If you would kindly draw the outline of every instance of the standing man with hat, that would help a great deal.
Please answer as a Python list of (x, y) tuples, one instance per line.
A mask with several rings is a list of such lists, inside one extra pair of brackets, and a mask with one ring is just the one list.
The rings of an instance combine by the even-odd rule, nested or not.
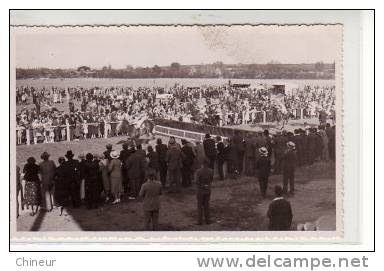
[(174, 193), (178, 193), (180, 192), (181, 180), (181, 172), (183, 157), (183, 153), (174, 138), (170, 138), (169, 143), (169, 147), (167, 153), (166, 159), (168, 167), (167, 175), (169, 180), (170, 186), (170, 191), (168, 192)]
[(271, 163), (268, 155), (268, 151), (266, 147), (261, 147), (259, 150), (259, 158), (257, 161), (256, 167), (258, 171), (258, 180), (259, 178), (260, 191), (263, 198), (266, 198), (266, 193), (268, 186), (268, 180), (270, 173), (271, 167)]
[(295, 144), (291, 141), (287, 142), (287, 148), (288, 148), (282, 157), (283, 165), (283, 190), (284, 194), (287, 194), (288, 190), (288, 182), (289, 184), (289, 191), (292, 196), (294, 193), (294, 177), (295, 169), (297, 161), (297, 156), (295, 148)]
[(210, 134), (206, 134), (203, 143), (204, 149), (206, 156), (209, 160), (209, 167), (214, 170), (214, 166), (216, 157), (216, 144), (214, 140), (212, 139)]
[(122, 150), (120, 151), (119, 160), (121, 161), (122, 165), (122, 172), (123, 184), (124, 192), (127, 193), (128, 191), (129, 182), (128, 179), (126, 168), (126, 161), (130, 155), (131, 153), (128, 149), (129, 145), (125, 142), (122, 146)]
[(214, 172), (209, 166), (210, 164), (209, 160), (205, 160), (202, 167), (197, 170), (196, 173), (197, 197), (198, 221), (198, 225), (203, 225), (203, 216), (206, 224), (210, 224), (210, 209), (209, 204), (211, 192), (211, 184), (213, 180)]
[(154, 169), (149, 168), (147, 175), (147, 180), (141, 187), (139, 195), (143, 200), (143, 206), (145, 218), (145, 224), (146, 230), (157, 230), (158, 226), (159, 215), (160, 205), (160, 196), (162, 193), (162, 184), (156, 178), (157, 174)]
[(268, 209), (267, 216), (269, 220), (268, 230), (275, 231), (285, 231), (290, 230), (293, 216), (292, 210), (290, 202), (283, 198), (283, 190), (280, 185), (276, 185), (274, 190), (276, 197), (270, 204)]
[(112, 144), (107, 144), (106, 146), (106, 150), (102, 153), (108, 158), (106, 159), (111, 160), (110, 153), (113, 151), (112, 147), (113, 148)]
[(73, 208), (77, 208), (80, 207), (81, 203), (80, 193), (81, 187), (81, 171), (80, 173), (81, 167), (79, 161), (75, 159), (73, 159), (74, 155), (72, 151), (68, 150), (65, 156), (67, 160), (64, 164), (64, 169), (66, 178), (70, 184), (71, 188), (70, 189), (71, 199)]
[(39, 165), (39, 172), (41, 176), (41, 210), (44, 211), (51, 211), (53, 208), (54, 203), (53, 202), (53, 191), (55, 171), (56, 167), (54, 162), (51, 160), (49, 160), (50, 155), (46, 152), (44, 152), (41, 156), (42, 161)]
[(166, 184), (167, 170), (167, 163), (166, 159), (167, 151), (168, 149), (166, 144), (163, 144), (161, 138), (158, 138), (157, 140), (157, 144), (155, 148), (157, 155), (158, 153), (159, 165), (160, 177), (160, 181), (162, 184), (163, 188), (164, 188)]

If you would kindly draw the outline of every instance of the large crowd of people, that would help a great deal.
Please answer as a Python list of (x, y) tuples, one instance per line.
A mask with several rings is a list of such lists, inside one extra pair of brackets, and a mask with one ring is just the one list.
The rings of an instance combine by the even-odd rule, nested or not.
[[(50, 212), (55, 206), (61, 209), (60, 216), (67, 209), (80, 207), (83, 203), (89, 209), (97, 208), (104, 204), (118, 204), (123, 200), (134, 200), (143, 199), (147, 230), (156, 230), (159, 218), (160, 195), (164, 190), (170, 193), (183, 193), (185, 188), (196, 185), (198, 215), (197, 224), (211, 223), (209, 202), (212, 189), (211, 185), (214, 178), (214, 172), (218, 173), (218, 181), (236, 179), (240, 176), (245, 175), (257, 178), (260, 185), (260, 197), (266, 198), (268, 193), (268, 181), (270, 174), (281, 174), (282, 187), (274, 189), (279, 199), (283, 194), (294, 196), (295, 172), (296, 167), (311, 165), (317, 161), (335, 160), (335, 126), (327, 124), (317, 128), (297, 129), (293, 133), (284, 131), (272, 136), (268, 130), (256, 134), (252, 133), (244, 136), (237, 132), (230, 138), (213, 137), (207, 133), (204, 140), (192, 142), (182, 138), (180, 145), (173, 136), (166, 145), (159, 137), (154, 146), (148, 145), (145, 151), (142, 145), (132, 142), (123, 144), (121, 151), (108, 144), (103, 154), (77, 154), (78, 159), (74, 159), (76, 155), (70, 150), (58, 160), (58, 164), (49, 159), (50, 155), (45, 152), (41, 155), (42, 161), (37, 164), (34, 156), (28, 159), (22, 171), (17, 167), (17, 188), (24, 198), (22, 205), (30, 206), (32, 216), (39, 210)], [(273, 222), (274, 211), (270, 210), (267, 214), (271, 221), (270, 229), (289, 230), (291, 225), (292, 214), (286, 217), (291, 221)], [(25, 186), (20, 182), (25, 179)]]
[[(106, 132), (110, 137), (121, 133), (118, 128), (120, 123), (125, 120), (129, 123), (137, 124), (146, 119), (168, 119), (186, 122), (201, 123), (216, 126), (227, 126), (286, 120), (290, 119), (318, 117), (323, 115), (334, 120), (335, 116), (335, 91), (334, 86), (307, 86), (297, 89), (285, 95), (272, 95), (268, 86), (237, 88), (230, 84), (222, 86), (211, 86), (189, 87), (177, 84), (168, 88), (152, 87), (111, 87), (105, 88), (97, 87), (85, 88), (81, 87), (71, 88), (36, 88), (28, 86), (17, 87), (16, 94), (16, 101), (19, 108), (16, 115), (17, 133), (17, 144), (25, 144), (28, 138), (34, 144), (41, 142), (54, 142), (69, 139), (74, 139), (104, 137)], [(56, 105), (63, 102), (67, 109), (59, 112)], [(70, 131), (66, 129), (66, 124), (70, 124)], [(28, 107), (32, 102), (36, 107)], [(27, 131), (31, 134), (26, 135)]]

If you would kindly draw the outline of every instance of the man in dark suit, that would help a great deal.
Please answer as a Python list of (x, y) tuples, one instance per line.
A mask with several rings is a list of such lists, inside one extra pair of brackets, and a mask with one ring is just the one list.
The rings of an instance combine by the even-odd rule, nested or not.
[(136, 152), (129, 156), (125, 164), (126, 169), (128, 178), (129, 178), (130, 184), (130, 197), (131, 199), (135, 199), (138, 197), (142, 183), (143, 178), (144, 179), (145, 175), (145, 171), (147, 167), (145, 159), (145, 155), (143, 158), (142, 154), (136, 151)]
[(263, 198), (266, 198), (266, 193), (268, 186), (268, 180), (270, 173), (271, 168), (271, 164), (270, 159), (268, 155), (268, 151), (266, 147), (263, 147), (259, 149), (260, 156), (258, 160), (257, 161), (256, 167), (258, 171), (258, 176), (260, 188), (260, 191)]
[(207, 159), (203, 162), (203, 166), (196, 171), (197, 198), (198, 220), (198, 225), (203, 225), (203, 216), (206, 224), (211, 224), (210, 217), (210, 209), (209, 204), (211, 192), (211, 184), (213, 180), (213, 175), (214, 175), (213, 171), (209, 166), (209, 162)]
[(225, 162), (226, 158), (226, 149), (221, 137), (219, 136), (216, 137), (217, 145), (217, 156), (218, 168), (219, 178), (220, 180), (224, 180), (224, 173), (223, 166)]
[(290, 230), (291, 225), (293, 216), (291, 206), (289, 202), (283, 198), (283, 190), (280, 185), (276, 185), (274, 190), (276, 197), (270, 204), (268, 210), (267, 215), (269, 219), (269, 224), (268, 229), (272, 231), (285, 231)]
[(130, 155), (131, 153), (128, 149), (128, 143), (123, 143), (122, 148), (122, 149), (120, 152), (119, 159), (122, 163), (122, 172), (123, 182), (124, 192), (127, 192), (129, 183), (126, 169), (125, 165), (126, 161)]
[(205, 136), (205, 140), (203, 142), (204, 150), (206, 155), (209, 160), (209, 167), (214, 170), (214, 166), (217, 153), (216, 152), (216, 146), (215, 141), (211, 138), (210, 134), (206, 134)]
[(290, 194), (294, 195), (294, 175), (297, 162), (297, 156), (295, 148), (295, 144), (291, 141), (287, 142), (287, 148), (288, 148), (282, 157), (283, 165), (283, 188), (284, 194), (287, 194), (288, 190), (288, 184), (289, 182), (289, 186)]
[(74, 159), (73, 160), (74, 155), (72, 151), (70, 149), (64, 156), (68, 159), (67, 160), (64, 164), (64, 174), (66, 178), (70, 184), (70, 191), (72, 204), (73, 208), (75, 208), (80, 207), (81, 203), (80, 188), (81, 188), (80, 184), (81, 180), (81, 166), (78, 160)]
[(182, 176), (182, 183), (183, 187), (189, 187), (192, 183), (192, 176), (193, 174), (192, 167), (194, 163), (195, 155), (191, 146), (190, 146), (188, 141), (184, 139), (181, 140), (182, 144), (182, 148), (181, 149), (184, 155), (183, 155)]
[(244, 143), (243, 138), (240, 134), (238, 130), (237, 131), (236, 129), (235, 134), (232, 139), (233, 145), (232, 145), (235, 150), (237, 153), (238, 160), (236, 161), (237, 163), (237, 169), (239, 174), (241, 174), (243, 170), (244, 156), (245, 151), (245, 147)]
[(169, 142), (169, 147), (167, 153), (166, 159), (168, 167), (167, 170), (167, 174), (169, 179), (170, 185), (170, 191), (168, 191), (174, 193), (178, 193), (180, 192), (181, 180), (181, 171), (183, 158), (183, 154), (180, 147), (179, 146), (176, 142), (174, 138), (171, 138)]
[(168, 150), (167, 145), (163, 144), (161, 138), (157, 139), (157, 144), (155, 148), (157, 153), (158, 153), (159, 161), (160, 180), (160, 183), (161, 181), (163, 187), (165, 187), (167, 174), (167, 164), (166, 160), (167, 150)]

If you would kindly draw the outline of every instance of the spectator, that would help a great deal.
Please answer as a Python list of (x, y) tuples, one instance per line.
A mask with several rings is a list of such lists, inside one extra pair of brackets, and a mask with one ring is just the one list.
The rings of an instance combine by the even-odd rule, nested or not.
[(156, 175), (155, 171), (151, 170), (147, 175), (147, 180), (142, 186), (139, 195), (143, 200), (143, 205), (145, 220), (145, 226), (146, 230), (152, 230), (154, 231), (158, 229), (158, 225), (160, 205), (160, 196), (162, 193), (162, 184), (156, 179)]
[(206, 225), (211, 223), (210, 218), (210, 207), (209, 205), (211, 193), (211, 184), (213, 180), (213, 169), (209, 168), (210, 162), (207, 160), (205, 160), (202, 167), (196, 171), (197, 198), (198, 221), (198, 225), (202, 225), (204, 220)]
[(296, 165), (297, 161), (297, 157), (295, 148), (295, 144), (291, 141), (287, 142), (287, 148), (288, 148), (285, 152), (282, 157), (283, 165), (283, 188), (284, 194), (287, 194), (288, 190), (288, 183), (289, 185), (289, 191), (292, 196), (294, 193), (294, 178)]
[(54, 189), (54, 179), (55, 171), (56, 167), (54, 162), (51, 160), (49, 160), (50, 155), (46, 152), (44, 152), (41, 156), (42, 161), (39, 165), (39, 171), (41, 175), (41, 191), (42, 195), (41, 200), (41, 210), (44, 211), (49, 211), (49, 212), (53, 209), (54, 201), (53, 197)]
[(168, 149), (166, 145), (162, 143), (162, 141), (159, 137), (157, 140), (156, 151), (157, 155), (158, 153), (159, 161), (160, 180), (161, 184), (162, 183), (163, 188), (165, 187), (167, 175), (167, 163), (166, 159), (167, 151)]
[(266, 194), (268, 186), (268, 179), (270, 174), (271, 164), (268, 154), (268, 151), (266, 147), (263, 147), (259, 149), (260, 157), (257, 161), (256, 167), (258, 171), (258, 176), (260, 188), (260, 191), (263, 198), (266, 198)]
[(30, 156), (27, 160), (27, 164), (25, 165), (23, 170), (25, 182), (25, 192), (24, 196), (26, 205), (31, 206), (31, 211), (30, 216), (34, 216), (38, 210), (41, 200), (41, 187), (40, 180), (38, 175), (39, 171), (39, 167), (34, 163), (36, 162), (35, 158), (31, 157)]
[(108, 167), (108, 171), (110, 175), (111, 191), (112, 196), (113, 194), (114, 200), (111, 204), (115, 204), (120, 203), (121, 199), (120, 199), (122, 192), (123, 194), (122, 178), (122, 174), (121, 161), (117, 158), (119, 158), (119, 153), (116, 151), (112, 151), (110, 154), (111, 159), (109, 162)]
[(276, 197), (270, 204), (268, 209), (267, 216), (269, 219), (269, 223), (268, 230), (275, 231), (286, 231), (290, 230), (293, 216), (291, 206), (289, 202), (283, 198), (283, 190), (280, 185), (276, 185), (274, 190)]
[(216, 150), (215, 141), (212, 139), (210, 134), (206, 134), (205, 136), (205, 140), (203, 142), (204, 149), (207, 159), (208, 157), (209, 163), (209, 167), (214, 170), (214, 166), (217, 153)]

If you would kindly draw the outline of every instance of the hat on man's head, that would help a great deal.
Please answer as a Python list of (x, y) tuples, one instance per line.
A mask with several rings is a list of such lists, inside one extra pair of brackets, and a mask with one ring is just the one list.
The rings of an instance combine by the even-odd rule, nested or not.
[(122, 148), (124, 149), (128, 149), (129, 144), (126, 142), (122, 144)]
[(266, 147), (263, 147), (259, 148), (260, 155), (263, 156), (267, 156), (268, 155), (268, 151)]
[(292, 149), (296, 148), (295, 147), (295, 143), (291, 142), (293, 141), (288, 141), (290, 142), (287, 142), (287, 146)]
[(31, 164), (35, 163), (36, 161), (37, 160), (33, 157), (29, 157), (27, 160), (28, 163)]
[(174, 137), (170, 137), (169, 142), (169, 144), (175, 144), (176, 142), (175, 138)]
[(111, 158), (114, 158), (115, 159), (119, 157), (119, 153), (116, 151), (112, 151), (110, 154)]
[(59, 157), (58, 159), (58, 163), (61, 164), (65, 162), (65, 158), (63, 157)]
[(94, 157), (92, 153), (87, 153), (86, 156), (86, 160), (91, 160), (89, 161), (93, 160)]
[(46, 152), (43, 152), (41, 155), (41, 159), (43, 159), (44, 160), (49, 158), (50, 156), (50, 154)]
[(219, 136), (216, 136), (216, 140), (219, 141), (223, 140), (222, 139), (221, 136), (217, 135)]
[(211, 138), (210, 134), (208, 132), (206, 135), (205, 133), (205, 138), (208, 138), (206, 139)]
[(181, 139), (182, 146), (183, 145), (184, 145), (188, 143), (189, 142), (185, 139)]
[(73, 158), (74, 156), (73, 152), (70, 150), (68, 150), (65, 155), (66, 158)]
[(113, 148), (112, 144), (107, 144), (106, 147), (107, 148), (105, 149), (112, 150), (112, 146)]

